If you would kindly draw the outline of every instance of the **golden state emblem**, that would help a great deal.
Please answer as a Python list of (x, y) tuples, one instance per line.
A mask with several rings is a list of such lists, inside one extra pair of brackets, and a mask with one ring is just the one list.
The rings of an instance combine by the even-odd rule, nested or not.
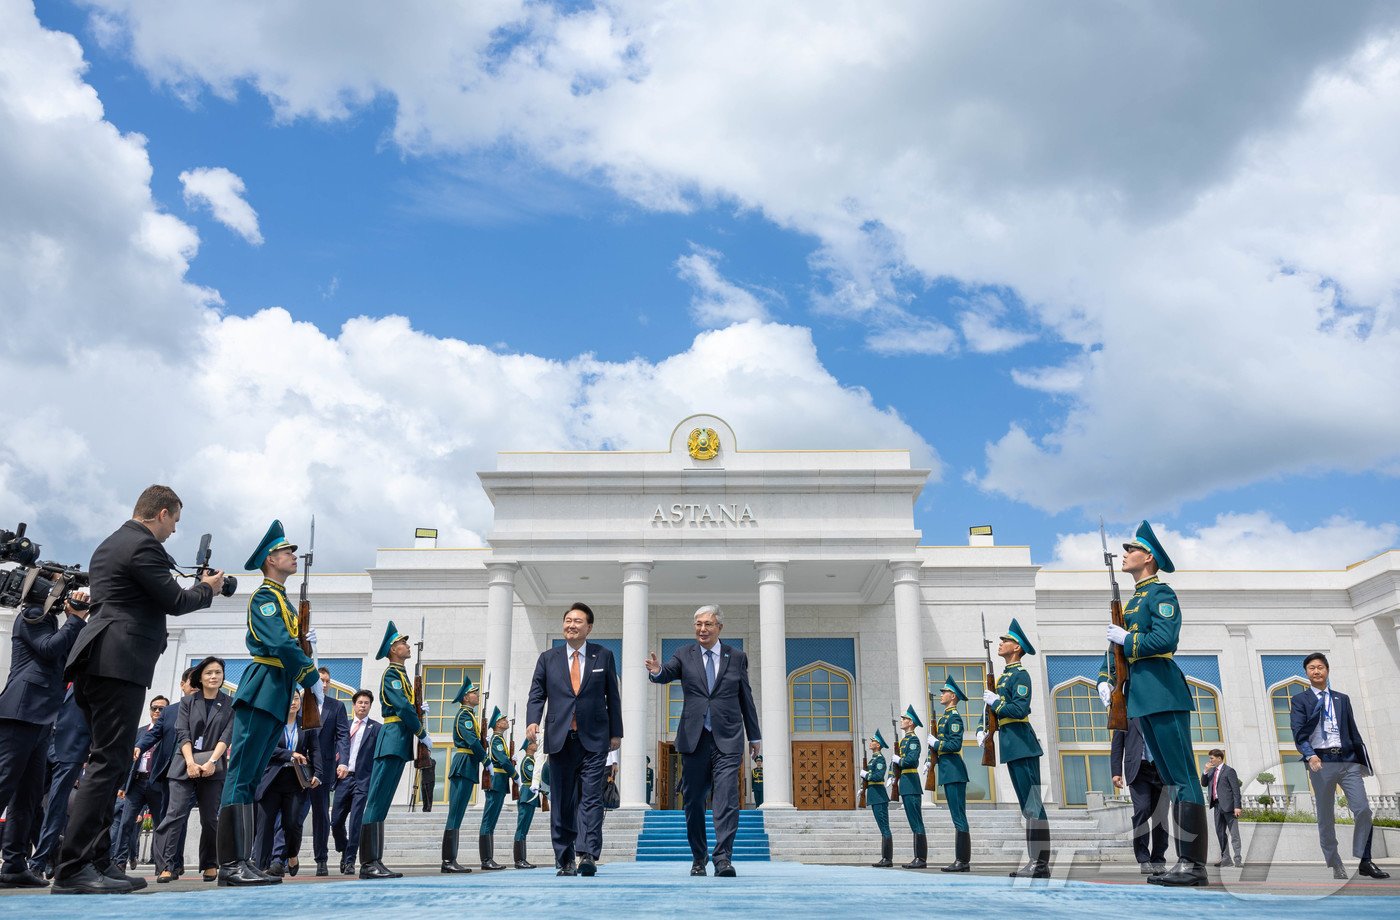
[(709, 460), (717, 456), (720, 446), (717, 432), (710, 428), (696, 428), (691, 431), (688, 438), (688, 450), (691, 457), (698, 460)]

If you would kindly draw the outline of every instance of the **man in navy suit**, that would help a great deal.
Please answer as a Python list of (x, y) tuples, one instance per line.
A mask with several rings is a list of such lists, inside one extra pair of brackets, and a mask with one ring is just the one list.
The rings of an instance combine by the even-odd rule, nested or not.
[(1291, 702), (1291, 726), (1295, 744), (1310, 771), (1309, 777), (1315, 799), (1320, 842), (1326, 861), (1339, 880), (1348, 877), (1338, 852), (1335, 830), (1334, 800), (1336, 788), (1340, 784), (1355, 821), (1353, 835), (1353, 855), (1360, 859), (1359, 874), (1377, 879), (1389, 878), (1371, 859), (1372, 814), (1362, 778), (1372, 772), (1365, 744), (1361, 737), (1348, 695), (1332, 690), (1329, 681), (1329, 664), (1324, 654), (1315, 651), (1304, 659), (1304, 670), (1312, 687), (1293, 696)]
[(369, 784), (373, 769), (374, 754), (381, 723), (368, 716), (374, 699), (372, 691), (360, 688), (352, 698), (353, 713), (345, 738), (338, 743), (334, 774), (336, 778), (332, 827), (336, 848), (342, 855), (340, 870), (342, 875), (354, 875), (363, 814), (365, 809)]
[[(329, 875), (327, 869), (331, 795), (336, 783), (336, 771), (338, 752), (343, 742), (348, 741), (349, 720), (344, 704), (331, 695), (329, 669), (321, 666), (319, 673), (325, 697), (320, 713), (321, 725), (317, 730), (318, 746), (316, 751), (319, 776), (322, 765), (325, 773), (321, 783), (309, 790), (302, 803), (298, 820), (303, 823), (308, 809), (312, 816), (313, 855), (315, 860), (317, 877)], [(273, 846), (280, 847), (284, 842), (283, 832), (280, 828)]]
[(1165, 856), (1168, 840), (1168, 833), (1162, 815), (1158, 814), (1164, 784), (1144, 740), (1138, 718), (1129, 719), (1127, 731), (1113, 731), (1110, 762), (1114, 787), (1129, 789), (1133, 812), (1132, 820), (1134, 853), (1142, 874), (1166, 873)]
[(663, 667), (654, 652), (647, 657), (646, 666), (651, 682), (661, 684), (681, 679), (684, 696), (683, 709), (674, 744), (682, 756), (682, 789), (685, 805), (687, 830), (693, 858), (691, 875), (706, 875), (707, 847), (705, 819), (707, 795), (712, 798), (715, 834), (714, 864), (716, 876), (731, 877), (737, 875), (732, 865), (732, 848), (738, 825), (739, 768), (743, 753), (744, 733), (748, 735), (751, 757), (760, 755), (761, 734), (749, 678), (747, 657), (740, 648), (724, 645), (718, 640), (723, 627), (723, 613), (717, 605), (700, 606), (693, 617), (697, 644), (681, 647)]
[(564, 645), (543, 651), (537, 661), (528, 698), (526, 739), (535, 741), (544, 718), (544, 749), (549, 756), (554, 803), (551, 812), (551, 828), (558, 875), (574, 875), (577, 857), (577, 873), (589, 877), (596, 873), (596, 860), (600, 854), (606, 757), (609, 751), (619, 749), (623, 732), (619, 689), (614, 657), (609, 649), (586, 641), (594, 622), (594, 613), (585, 603), (575, 602), (563, 616)]
[(66, 819), (69, 797), (82, 773), (90, 745), (90, 733), (86, 720), (76, 702), (71, 685), (69, 685), (48, 747), (49, 774), (50, 782), (45, 798), (44, 816), (40, 835), (29, 861), (31, 872), (52, 877), (53, 872), (52, 862)]
[[(305, 814), (303, 806), (307, 793), (325, 784), (325, 764), (320, 755), (319, 729), (301, 729), (299, 722), (301, 695), (293, 693), (286, 722), (256, 791), (258, 818), (253, 851), (259, 868), (279, 878), (288, 873), (297, 875)], [(311, 789), (303, 788), (296, 771), (297, 766), (306, 767), (311, 777)]]
[(24, 606), (13, 621), (11, 669), (4, 689), (0, 694), (0, 808), (10, 808), (3, 830), (3, 868), (0, 872), (0, 887), (47, 887), (47, 882), (32, 873), (27, 863), (33, 822), (38, 810), (52, 729), (62, 707), (65, 690), (62, 668), (88, 617), (85, 591), (73, 595), (82, 605), (81, 610), (68, 601), (64, 608), (69, 615), (62, 627), (58, 622), (58, 610), (39, 606)]

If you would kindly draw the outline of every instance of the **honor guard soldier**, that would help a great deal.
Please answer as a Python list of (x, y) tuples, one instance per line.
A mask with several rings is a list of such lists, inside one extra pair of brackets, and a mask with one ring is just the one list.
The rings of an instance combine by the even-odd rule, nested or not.
[(513, 845), (514, 869), (532, 869), (537, 867), (526, 860), (526, 849), (527, 837), (539, 800), (538, 792), (533, 785), (536, 764), (535, 755), (538, 745), (537, 739), (526, 739), (524, 747), (524, 754), (519, 767), (520, 792), (518, 802), (516, 827)]
[(654, 785), (654, 772), (649, 755), (646, 759), (646, 770), (645, 774), (646, 788), (646, 804), (650, 807)]
[(922, 816), (922, 784), (920, 780), (919, 768), (922, 746), (914, 729), (923, 725), (911, 703), (900, 720), (900, 727), (905, 733), (899, 743), (898, 780), (900, 797), (914, 837), (914, 856), (910, 863), (903, 864), (903, 868), (922, 869), (927, 867), (927, 838)]
[(452, 701), (460, 705), (453, 727), (453, 752), (448, 776), (449, 788), (449, 803), (447, 819), (442, 842), (441, 873), (468, 873), (472, 870), (457, 863), (461, 824), (475, 787), (481, 766), (487, 759), (488, 753), (480, 738), (477, 726), (475, 709), (479, 704), (479, 690), (467, 676)]
[(403, 663), (411, 656), (409, 636), (398, 631), (394, 623), (390, 620), (375, 660), (388, 659), (389, 663), (381, 679), (380, 697), (383, 726), (378, 735), (372, 770), (362, 821), (359, 844), (361, 867), (359, 875), (361, 879), (399, 878), (403, 874), (390, 871), (382, 862), (384, 843), (384, 822), (406, 764), (414, 759), (416, 740), (431, 743), (416, 710), (413, 686)]
[(763, 757), (760, 753), (754, 757), (754, 762), (751, 772), (751, 782), (753, 793), (754, 808), (760, 808), (763, 804), (764, 798)]
[[(1173, 659), (1179, 641), (1181, 614), (1175, 591), (1158, 579), (1158, 572), (1174, 573), (1174, 565), (1147, 521), (1142, 521), (1132, 542), (1123, 544), (1122, 570), (1135, 577), (1136, 588), (1123, 613), (1124, 627), (1108, 626), (1107, 640), (1122, 647), (1129, 666), (1126, 694), (1127, 718), (1138, 719), (1143, 737), (1165, 786), (1176, 788), (1172, 803), (1178, 862), (1164, 874), (1148, 876), (1148, 883), (1172, 886), (1197, 886), (1209, 884), (1205, 866), (1208, 856), (1207, 810), (1192, 751), (1190, 714), (1196, 708), (1184, 675)], [(1107, 655), (1100, 676), (1100, 694), (1106, 701), (1116, 676), (1112, 655)]]
[(485, 802), (479, 830), (479, 847), (482, 870), (497, 870), (506, 868), (494, 861), (494, 831), (505, 800), (510, 791), (510, 780), (518, 775), (515, 767), (503, 736), (509, 729), (509, 719), (497, 708), (493, 708), (490, 725), (493, 733), (490, 743), (491, 787), (485, 794)]
[(936, 770), (937, 784), (943, 787), (943, 792), (955, 830), (955, 860), (940, 871), (946, 872), (967, 872), (970, 868), (970, 831), (966, 816), (966, 793), (968, 774), (961, 753), (964, 734), (963, 720), (957, 705), (969, 699), (951, 675), (945, 675), (945, 682), (941, 690), (940, 701), (944, 709), (936, 723), (935, 738), (930, 741), (931, 768)]
[(889, 796), (886, 786), (887, 766), (882, 750), (889, 747), (878, 728), (868, 742), (871, 754), (867, 768), (862, 774), (867, 802), (874, 816), (881, 838), (881, 859), (871, 866), (885, 868), (892, 867), (893, 843), (888, 814)]
[(288, 542), (281, 522), (275, 520), (245, 564), (245, 570), (260, 570), (265, 578), (248, 603), (245, 642), (252, 659), (241, 677), (233, 705), (232, 745), (217, 821), (218, 886), (251, 886), (281, 883), (281, 878), (262, 873), (253, 863), (256, 791), (284, 731), (293, 694), (300, 688), (311, 690), (319, 702), (324, 699), (324, 689), (313, 661), (302, 650), (297, 641), (299, 622), (297, 610), (288, 600), (284, 581), (298, 570), (297, 546)]
[[(1023, 656), (1035, 654), (1035, 649), (1014, 617), (1006, 634), (1001, 636), (998, 651), (1006, 665), (996, 684), (996, 690), (983, 692), (984, 703), (997, 718), (1001, 761), (1007, 766), (1026, 826), (1028, 861), (1025, 866), (1010, 873), (1011, 877), (1050, 878), (1049, 860), (1050, 838), (1048, 821), (1042, 801), (1039, 758), (1044, 754), (1029, 720), (1032, 697), (1032, 681), (1021, 663)], [(977, 732), (977, 743), (981, 746), (985, 737), (984, 725)]]

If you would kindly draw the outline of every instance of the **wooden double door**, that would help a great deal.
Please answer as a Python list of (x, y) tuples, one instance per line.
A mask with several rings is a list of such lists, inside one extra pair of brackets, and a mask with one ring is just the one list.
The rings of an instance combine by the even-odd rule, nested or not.
[(855, 808), (856, 800), (853, 744), (849, 741), (794, 741), (792, 745), (794, 800), (795, 808), (802, 810), (850, 810)]
[[(657, 768), (654, 774), (655, 779), (653, 807), (664, 810), (678, 810), (684, 807), (681, 782), (682, 758), (672, 742), (659, 741), (657, 752)], [(739, 808), (746, 808), (749, 800), (750, 769), (752, 765), (746, 753), (740, 765), (739, 788)]]

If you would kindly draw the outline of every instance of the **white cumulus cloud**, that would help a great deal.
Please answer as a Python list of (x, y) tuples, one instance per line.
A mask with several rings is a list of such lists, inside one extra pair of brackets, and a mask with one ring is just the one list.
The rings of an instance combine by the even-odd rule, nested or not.
[(692, 315), (696, 323), (704, 327), (716, 327), (749, 320), (769, 318), (769, 312), (757, 295), (724, 277), (717, 266), (723, 255), (710, 248), (692, 244), (692, 251), (679, 257), (675, 264), (679, 277), (694, 288), (691, 303)]
[(185, 203), (192, 207), (207, 207), (217, 221), (236, 233), (251, 245), (261, 245), (263, 241), (256, 212), (244, 198), (246, 190), (244, 180), (224, 167), (200, 167), (179, 173)]

